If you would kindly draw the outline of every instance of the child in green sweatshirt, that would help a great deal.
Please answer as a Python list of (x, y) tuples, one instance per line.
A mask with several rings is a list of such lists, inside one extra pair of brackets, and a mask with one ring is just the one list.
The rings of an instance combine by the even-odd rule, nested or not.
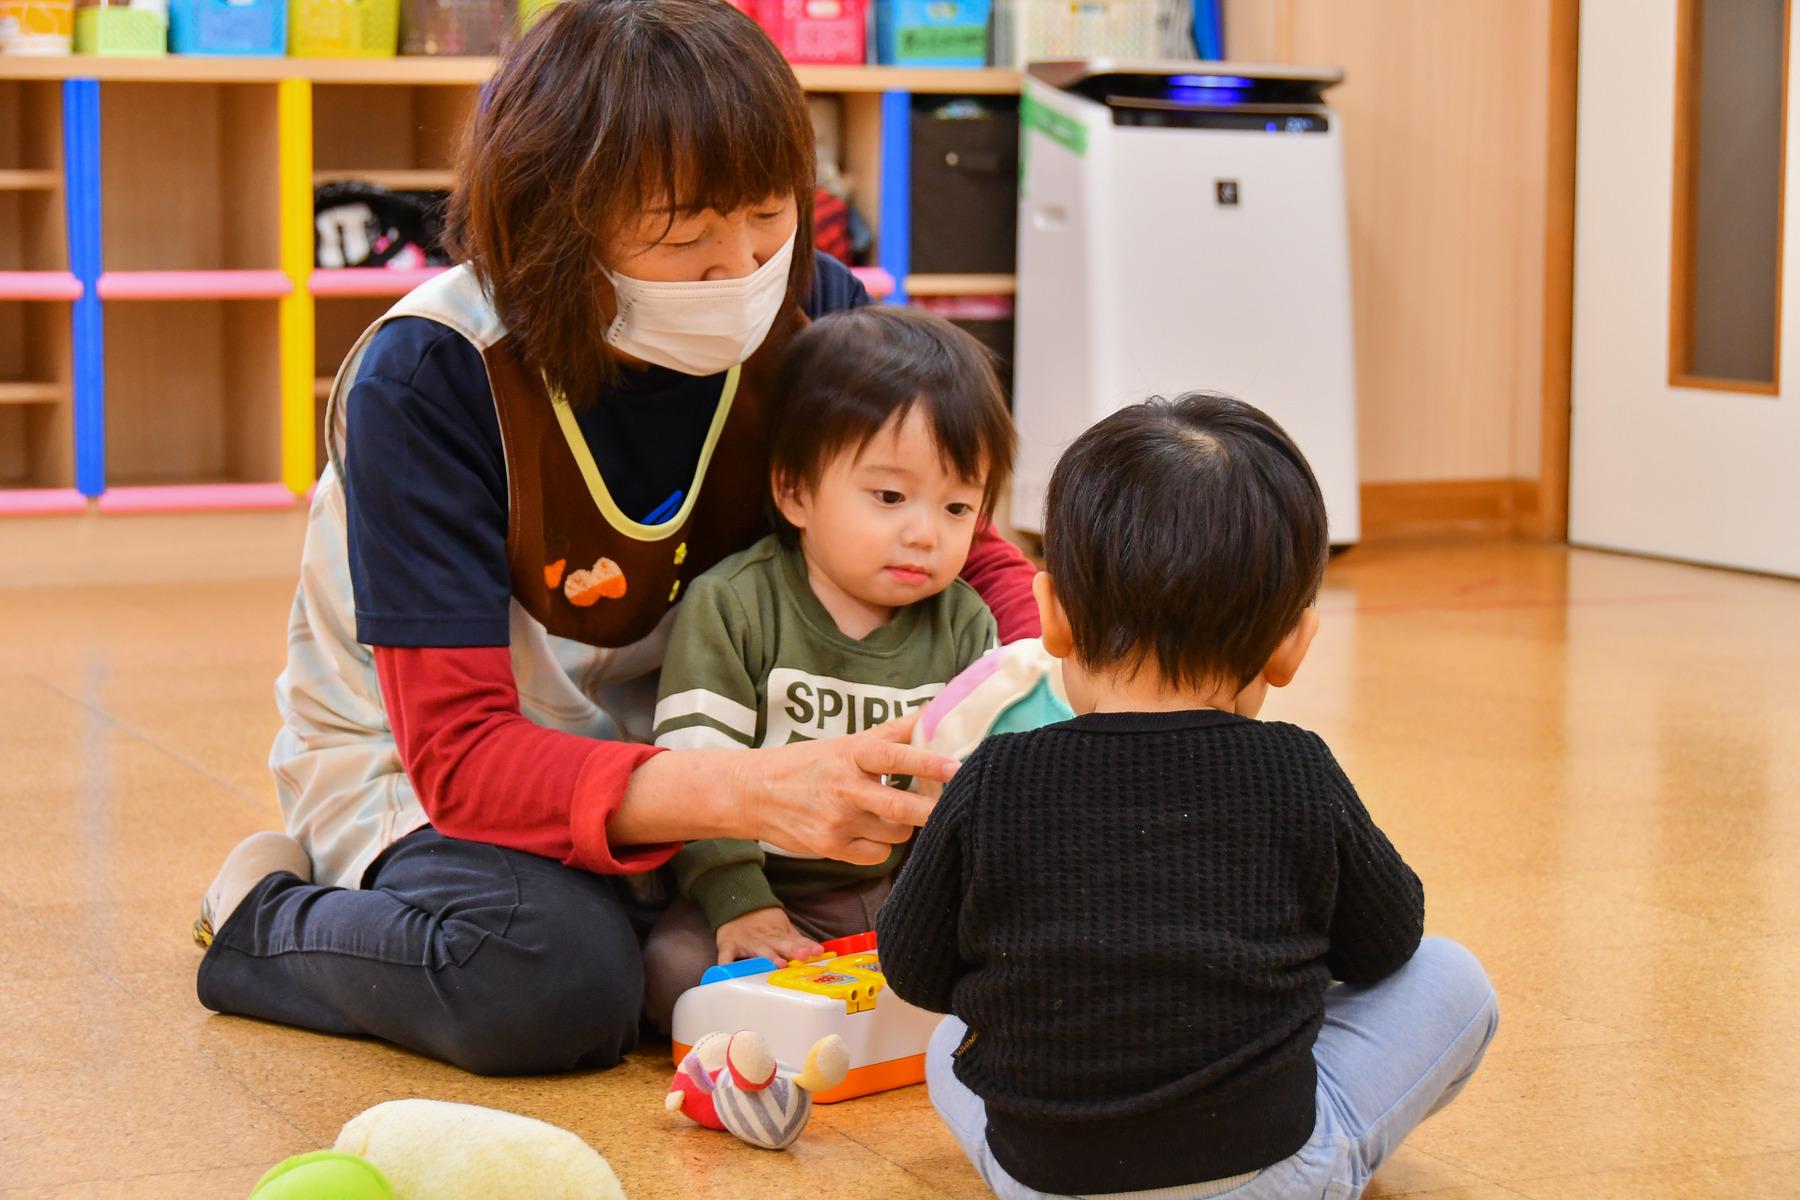
[[(987, 352), (962, 329), (916, 310), (872, 307), (832, 314), (797, 336), (782, 362), (769, 449), (778, 532), (722, 562), (694, 581), (678, 610), (662, 672), (654, 725), (656, 744), (674, 748), (760, 747), (855, 733), (915, 711), (997, 642), (994, 618), (972, 588), (959, 577), (979, 522), (987, 518), (1010, 473), (1015, 434)], [(907, 848), (898, 845), (885, 862), (870, 867), (808, 857), (771, 845), (737, 839), (689, 843), (672, 862), (681, 895), (653, 930), (646, 946), (646, 1013), (666, 1032), (675, 999), (712, 964), (759, 956), (781, 961), (821, 954), (820, 940), (867, 931)]]

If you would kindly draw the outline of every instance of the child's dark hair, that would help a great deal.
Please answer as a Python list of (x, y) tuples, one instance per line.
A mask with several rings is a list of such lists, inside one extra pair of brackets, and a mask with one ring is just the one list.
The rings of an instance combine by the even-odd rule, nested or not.
[(1276, 422), (1249, 404), (1221, 395), (1191, 392), (1172, 401), (1158, 397), (1112, 414), (1078, 437), (1056, 465), (1047, 493), (1044, 538), (1046, 565), (1071, 626), (1076, 656), (1085, 667), (1130, 675), (1148, 663), (1175, 687), (1196, 687), (1223, 682), (1248, 686), (1316, 598), (1329, 549), (1324, 501), (1305, 457)]
[(450, 250), (470, 262), (527, 363), (579, 406), (618, 376), (619, 364), (605, 337), (613, 316), (605, 250), (627, 220), (667, 207), (669, 222), (710, 209), (725, 214), (791, 194), (798, 210), (797, 247), (789, 277), (789, 297), (802, 299), (811, 288), (814, 136), (805, 95), (790, 65), (757, 23), (725, 0), (561, 0), (504, 52), (464, 137), (446, 233)]
[[(924, 410), (945, 465), (967, 481), (986, 476), (980, 512), (989, 517), (1010, 476), (1016, 436), (989, 350), (950, 322), (917, 309), (872, 306), (830, 313), (795, 336), (780, 363), (770, 433), (770, 472), (782, 487), (815, 488), (828, 463), (843, 451), (859, 452), (891, 420), (903, 420), (916, 404)], [(796, 533), (777, 513), (777, 529), (790, 544)]]

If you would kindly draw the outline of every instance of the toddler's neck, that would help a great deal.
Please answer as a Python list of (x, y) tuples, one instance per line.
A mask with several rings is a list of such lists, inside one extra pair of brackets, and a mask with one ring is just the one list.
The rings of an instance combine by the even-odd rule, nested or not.
[(1154, 668), (1146, 664), (1127, 680), (1116, 674), (1090, 673), (1071, 657), (1063, 663), (1065, 685), (1076, 712), (1173, 712), (1209, 709), (1255, 717), (1260, 709), (1261, 696), (1257, 688), (1238, 689), (1225, 685), (1194, 688), (1173, 686)]
[(839, 585), (806, 554), (803, 545), (801, 554), (806, 583), (841, 633), (852, 640), (860, 641), (890, 622), (898, 610), (892, 607), (873, 604), (857, 597)]

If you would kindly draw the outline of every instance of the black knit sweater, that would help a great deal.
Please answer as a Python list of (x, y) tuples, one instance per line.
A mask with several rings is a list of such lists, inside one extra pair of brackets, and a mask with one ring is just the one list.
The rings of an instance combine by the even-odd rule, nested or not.
[(990, 1149), (1014, 1178), (1040, 1191), (1071, 1194), (1171, 1187), (1258, 1170), (1294, 1153), (1311, 1137), (1316, 1079), (1312, 1053), (1330, 980), (1374, 983), (1407, 962), (1423, 934), (1422, 886), (1368, 814), (1321, 738), (1298, 727), (1205, 711), (1093, 714), (1039, 730), (989, 738), (949, 784), (877, 920), (882, 967), (894, 992), (922, 1008), (957, 1014), (971, 1030), (954, 1063), (957, 1076), (987, 1104)]

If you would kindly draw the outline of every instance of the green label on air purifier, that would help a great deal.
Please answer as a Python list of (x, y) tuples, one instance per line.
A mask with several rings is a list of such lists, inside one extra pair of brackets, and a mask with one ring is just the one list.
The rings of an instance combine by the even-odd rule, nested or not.
[(1087, 129), (1080, 122), (1035, 100), (1027, 95), (1022, 102), (1021, 119), (1026, 130), (1037, 129), (1078, 156), (1085, 156), (1087, 145)]

